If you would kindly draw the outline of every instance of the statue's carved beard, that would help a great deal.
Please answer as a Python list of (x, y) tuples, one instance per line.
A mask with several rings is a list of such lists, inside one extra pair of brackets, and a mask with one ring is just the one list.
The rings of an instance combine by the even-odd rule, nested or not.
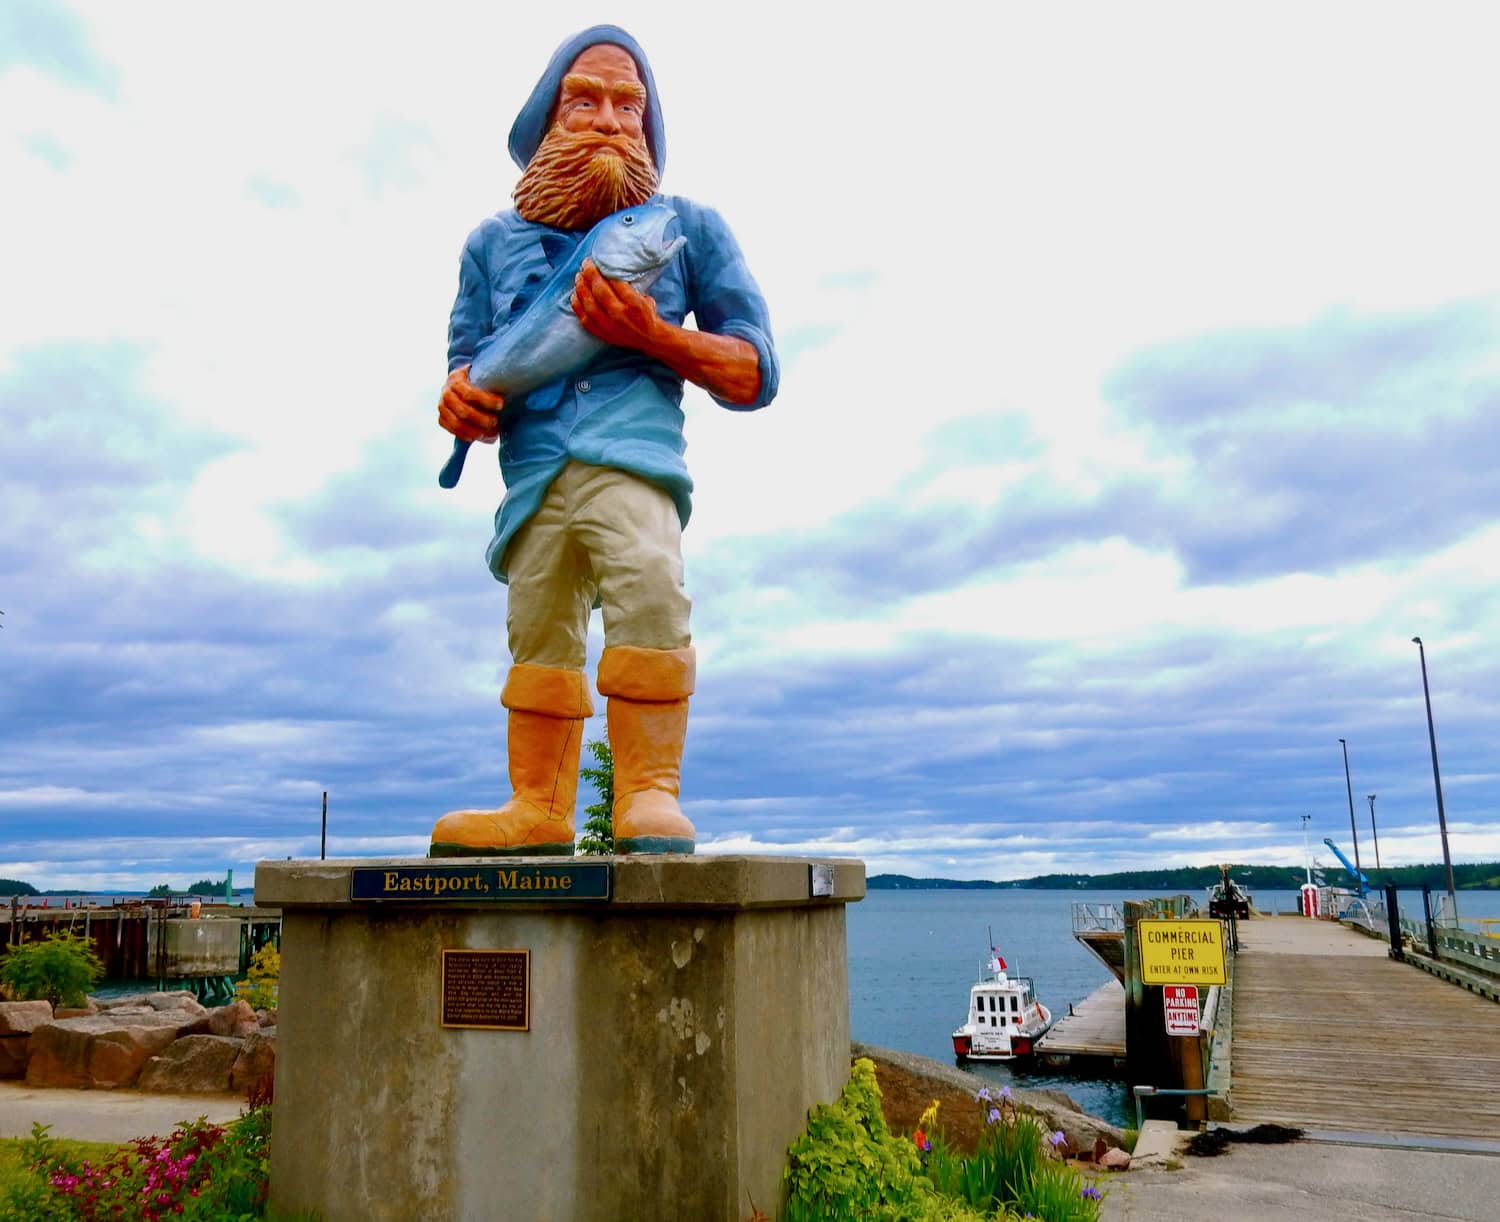
[(658, 177), (644, 139), (605, 135), (591, 131), (569, 132), (554, 124), (529, 162), (512, 194), (519, 213), (525, 220), (565, 229), (583, 229), (615, 211), (643, 203), (655, 193)]

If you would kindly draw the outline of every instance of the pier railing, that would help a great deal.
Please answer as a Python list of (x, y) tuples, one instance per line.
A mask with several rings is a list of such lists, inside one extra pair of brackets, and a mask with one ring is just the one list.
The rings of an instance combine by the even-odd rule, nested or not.
[[(1435, 961), (1448, 963), (1500, 982), (1500, 941), (1482, 927), (1477, 931), (1463, 928), (1449, 910), (1446, 896), (1425, 899), (1433, 915), (1414, 918), (1398, 908), (1398, 925), (1404, 941), (1409, 940), (1407, 947)], [(1392, 936), (1388, 908), (1383, 897), (1372, 894), (1351, 902), (1342, 918), (1345, 922), (1362, 928), (1374, 936), (1387, 940)]]
[(1439, 957), (1484, 973), (1500, 977), (1500, 943), (1483, 935), (1471, 933), (1462, 929), (1448, 926), (1439, 926), (1434, 931)]
[[(1075, 936), (1082, 934), (1123, 934), (1126, 926), (1125, 914), (1120, 904), (1114, 903), (1074, 902), (1072, 906), (1072, 928)], [(1150, 916), (1159, 917), (1185, 918), (1198, 912), (1197, 902), (1191, 895), (1182, 894), (1166, 897), (1155, 897), (1138, 902)]]
[(1072, 905), (1072, 928), (1075, 935), (1082, 933), (1123, 933), (1125, 927), (1123, 913), (1118, 904), (1077, 902)]

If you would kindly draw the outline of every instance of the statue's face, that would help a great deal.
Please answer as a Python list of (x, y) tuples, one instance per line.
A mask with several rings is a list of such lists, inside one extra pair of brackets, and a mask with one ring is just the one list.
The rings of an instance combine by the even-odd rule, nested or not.
[(573, 62), (562, 82), (555, 122), (569, 132), (593, 131), (603, 134), (619, 134), (636, 141), (644, 140), (645, 91), (632, 56), (620, 47), (603, 44), (585, 49)]
[(519, 180), (513, 195), (520, 215), (526, 220), (566, 229), (583, 229), (617, 210), (643, 203), (656, 191), (657, 173), (645, 136), (646, 92), (630, 54), (617, 46), (602, 44), (585, 49), (571, 64), (561, 84), (558, 101), (550, 126)]

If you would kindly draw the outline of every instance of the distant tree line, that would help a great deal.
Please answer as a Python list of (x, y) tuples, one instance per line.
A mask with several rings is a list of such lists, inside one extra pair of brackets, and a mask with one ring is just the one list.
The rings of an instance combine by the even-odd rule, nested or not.
[(208, 879), (200, 879), (184, 889), (173, 888), (167, 883), (160, 883), (147, 892), (147, 896), (158, 897), (187, 893), (201, 896), (222, 895), (228, 882), (227, 878), (216, 881)]
[(0, 896), (31, 896), (41, 894), (35, 887), (28, 883), (23, 881), (7, 879), (0, 879)]
[[(1203, 890), (1220, 880), (1219, 865), (1126, 871), (1103, 874), (1058, 873), (1006, 881), (918, 878), (897, 874), (874, 875), (866, 881), (869, 890), (973, 889), (978, 890), (1016, 889)], [(1305, 880), (1305, 870), (1298, 867), (1231, 865), (1230, 876), (1244, 888), (1268, 890), (1296, 890)], [(1446, 875), (1442, 863), (1380, 869), (1366, 868), (1365, 873), (1373, 886), (1393, 882), (1403, 888), (1431, 887), (1435, 890), (1446, 890)], [(1500, 861), (1454, 865), (1455, 886), (1459, 889), (1500, 889)], [(1319, 869), (1324, 882), (1334, 886), (1353, 887), (1353, 877), (1341, 867)]]

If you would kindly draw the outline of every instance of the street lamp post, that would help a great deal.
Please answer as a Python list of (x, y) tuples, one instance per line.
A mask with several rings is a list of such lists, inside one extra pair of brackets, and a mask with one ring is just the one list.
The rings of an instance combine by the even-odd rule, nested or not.
[(1355, 882), (1356, 889), (1363, 895), (1364, 889), (1361, 880), (1362, 870), (1360, 859), (1356, 825), (1352, 797), (1352, 784), (1350, 780), (1347, 746), (1346, 740), (1340, 737), (1339, 741), (1343, 749), (1344, 765), (1346, 776), (1346, 787), (1348, 798), (1356, 875)]
[(1370, 806), (1370, 810), (1372, 823), (1372, 835), (1374, 843), (1377, 870), (1381, 868), (1378, 846), (1378, 831), (1376, 825), (1375, 806), (1375, 802), (1377, 795), (1372, 793), (1367, 795)]
[(1443, 797), (1442, 793), (1428, 678), (1425, 663), (1425, 648), (1420, 636), (1413, 636), (1412, 642), (1418, 644), (1420, 656), (1435, 788), (1441, 840), (1446, 873), (1447, 889), (1455, 915), (1457, 911), (1454, 878), (1447, 836)]

